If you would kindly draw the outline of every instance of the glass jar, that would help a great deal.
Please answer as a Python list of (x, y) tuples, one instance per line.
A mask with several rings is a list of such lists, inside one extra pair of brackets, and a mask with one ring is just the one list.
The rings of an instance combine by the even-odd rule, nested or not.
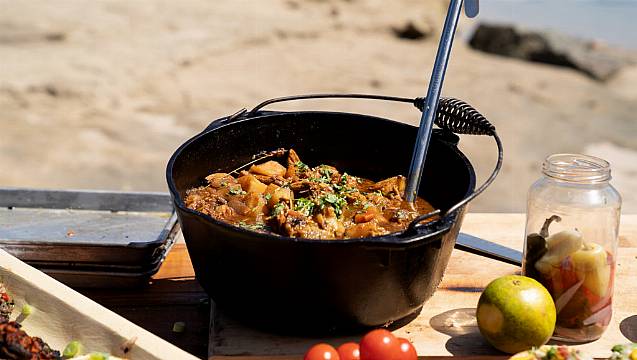
[(605, 160), (590, 156), (574, 154), (557, 154), (547, 157), (542, 166), (543, 176), (532, 185), (528, 193), (523, 270), (523, 274), (537, 280), (546, 287), (554, 299), (557, 311), (557, 321), (553, 338), (559, 341), (576, 342), (592, 341), (600, 337), (610, 322), (612, 311), (612, 301), (621, 201), (620, 195), (610, 184), (610, 164)]

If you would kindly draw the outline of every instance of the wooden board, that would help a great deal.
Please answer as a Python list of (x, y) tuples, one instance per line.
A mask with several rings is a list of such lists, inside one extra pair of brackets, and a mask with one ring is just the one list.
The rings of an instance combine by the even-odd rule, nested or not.
[[(108, 352), (117, 356), (124, 356), (131, 360), (192, 359), (196, 358), (101, 306), (5, 252), (0, 249), (0, 278), (15, 301), (16, 307), (12, 319), (18, 318), (25, 331), (31, 335), (43, 338), (51, 347), (62, 350), (70, 340), (78, 340), (90, 351)], [(19, 314), (21, 307), (27, 303), (33, 310), (31, 314), (25, 317)], [(127, 342), (135, 342), (131, 351), (126, 354), (122, 353), (121, 346)]]
[[(444, 279), (435, 295), (427, 302), (421, 314), (409, 324), (394, 331), (396, 335), (407, 338), (415, 344), (419, 355), (438, 356), (456, 356), (476, 358), (483, 356), (504, 356), (485, 342), (479, 333), (475, 318), (475, 308), (481, 292), (488, 283), (496, 277), (519, 272), (520, 268), (455, 250), (451, 258)], [(209, 346), (209, 359), (253, 359), (288, 360), (297, 359), (313, 343), (324, 341), (337, 345), (345, 341), (358, 340), (360, 335), (335, 338), (316, 338), (284, 337), (257, 331), (241, 325), (213, 308), (212, 312), (213, 326), (210, 333)], [(577, 346), (596, 357), (609, 357), (611, 345), (637, 340), (637, 283), (635, 276), (637, 272), (637, 215), (623, 216), (620, 232), (613, 319), (606, 333), (597, 341)], [(462, 231), (518, 250), (522, 249), (524, 241), (524, 224), (525, 218), (523, 214), (468, 214), (463, 224)], [(259, 305), (255, 298), (255, 307)]]

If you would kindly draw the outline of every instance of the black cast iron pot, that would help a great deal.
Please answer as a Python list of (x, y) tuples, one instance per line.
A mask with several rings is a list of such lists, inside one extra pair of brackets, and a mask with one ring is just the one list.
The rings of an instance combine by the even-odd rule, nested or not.
[[(441, 280), (459, 231), (466, 202), (478, 194), (493, 180), (501, 163), (501, 146), (498, 166), (487, 183), (475, 192), (476, 177), (470, 162), (457, 148), (458, 137), (449, 130), (467, 133), (487, 133), (497, 137), (494, 129), (484, 118), (463, 102), (444, 98), (439, 105), (436, 123), (448, 129), (435, 130), (432, 137), (419, 194), (442, 212), (438, 220), (425, 224), (415, 221), (405, 232), (375, 237), (345, 240), (319, 240), (291, 238), (254, 232), (222, 222), (185, 207), (183, 199), (187, 190), (205, 183), (204, 176), (217, 172), (229, 172), (251, 161), (255, 153), (280, 148), (294, 148), (308, 165), (329, 164), (354, 175), (376, 180), (407, 173), (418, 127), (382, 118), (351, 113), (314, 111), (272, 112), (258, 111), (265, 104), (290, 99), (282, 98), (265, 102), (250, 112), (245, 111), (214, 121), (206, 130), (190, 139), (177, 149), (167, 165), (167, 180), (198, 281), (219, 307), (237, 317), (257, 325), (294, 331), (309, 329), (316, 331), (382, 326), (417, 314), (427, 299), (431, 297)], [(412, 102), (421, 107), (422, 100), (359, 95), (343, 95), (339, 97), (367, 97)], [(466, 110), (461, 117), (459, 108)], [(294, 99), (317, 96), (301, 96)]]

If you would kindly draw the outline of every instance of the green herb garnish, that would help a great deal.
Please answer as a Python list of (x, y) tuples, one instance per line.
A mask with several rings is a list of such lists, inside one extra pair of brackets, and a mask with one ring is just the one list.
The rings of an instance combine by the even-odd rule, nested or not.
[(264, 196), (265, 200), (268, 201), (271, 199), (272, 195), (271, 193), (266, 193)]
[(285, 206), (281, 203), (277, 203), (279, 204), (274, 205), (272, 209), (272, 216), (277, 216), (283, 213)]
[(185, 330), (186, 326), (185, 322), (176, 322), (173, 324), (172, 331), (175, 333), (183, 333)]
[(611, 351), (614, 352), (622, 353), (624, 350), (624, 345), (619, 344), (621, 345), (616, 345), (612, 347)]
[(62, 354), (64, 358), (72, 358), (81, 355), (83, 351), (83, 347), (81, 343), (78, 341), (70, 341), (66, 346), (63, 351), (63, 354)]
[(296, 168), (301, 172), (305, 172), (305, 171), (309, 170), (309, 166), (304, 163), (300, 161), (297, 161), (295, 164)]
[(333, 207), (338, 218), (342, 213), (343, 208), (347, 206), (347, 202), (344, 197), (333, 193), (329, 193), (324, 195), (320, 198), (320, 206), (322, 210), (325, 206), (329, 206)]
[(301, 213), (306, 216), (310, 216), (313, 212), (314, 204), (315, 206), (314, 202), (307, 198), (299, 198), (295, 200), (295, 204), (294, 209), (295, 210)]
[(234, 195), (245, 195), (246, 193), (240, 186), (238, 187), (230, 188), (229, 193), (229, 194)]
[(22, 306), (21, 313), (24, 316), (28, 316), (32, 314), (33, 310), (33, 309), (29, 304), (25, 304)]
[(555, 347), (551, 347), (551, 349), (547, 351), (545, 358), (549, 360), (554, 359), (557, 357), (557, 350)]
[(97, 352), (93, 352), (88, 355), (88, 359), (91, 360), (107, 360), (110, 358), (110, 354), (106, 353)]

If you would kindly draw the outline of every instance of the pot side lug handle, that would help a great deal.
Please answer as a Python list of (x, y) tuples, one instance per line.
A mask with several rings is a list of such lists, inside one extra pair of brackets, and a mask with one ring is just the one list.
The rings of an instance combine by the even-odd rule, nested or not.
[(221, 126), (229, 123), (241, 118), (247, 113), (247, 109), (246, 108), (242, 108), (233, 114), (229, 116), (217, 119), (212, 121), (202, 132), (206, 132), (212, 130)]
[(492, 259), (497, 260), (513, 265), (518, 266), (522, 266), (522, 252), (464, 233), (460, 233), (457, 239), (455, 246), (456, 249)]

